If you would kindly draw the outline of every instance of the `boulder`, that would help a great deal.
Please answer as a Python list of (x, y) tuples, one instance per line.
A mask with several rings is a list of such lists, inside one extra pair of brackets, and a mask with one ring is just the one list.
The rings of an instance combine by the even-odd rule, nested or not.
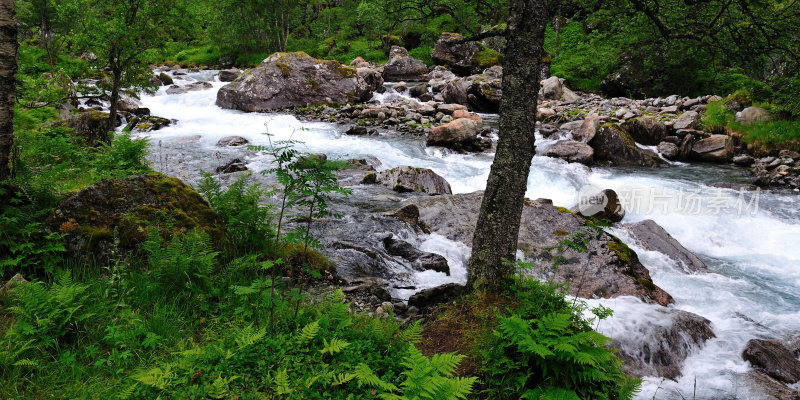
[(237, 78), (241, 75), (242, 71), (236, 68), (230, 68), (232, 69), (221, 70), (218, 74), (218, 78), (220, 82), (231, 82)]
[(770, 113), (765, 109), (758, 107), (752, 106), (746, 108), (741, 111), (736, 113), (736, 117), (735, 118), (736, 122), (747, 124), (756, 122), (767, 121), (771, 119)]
[[(640, 262), (636, 253), (616, 238), (603, 231), (598, 232), (587, 227), (585, 220), (564, 209), (556, 209), (549, 200), (527, 201), (523, 208), (521, 224), (518, 240), (518, 248), (530, 259), (540, 259), (544, 277), (557, 282), (571, 282), (568, 287), (571, 294), (586, 298), (604, 297), (609, 298), (628, 295), (637, 297), (647, 302), (665, 305), (673, 302), (671, 296), (653, 283), (647, 270)], [(464, 194), (414, 198), (404, 202), (404, 206), (415, 205), (419, 213), (417, 227), (436, 233), (471, 247), (477, 218), (480, 209), (483, 192)], [(581, 231), (588, 232), (588, 251), (581, 252), (558, 245), (567, 236)], [(567, 260), (554, 268), (549, 267), (558, 256)]]
[(388, 81), (427, 81), (428, 68), (423, 61), (415, 59), (410, 56), (405, 48), (398, 46), (392, 46), (389, 53), (389, 58), (384, 67), (383, 74), (384, 79)]
[(615, 191), (611, 189), (606, 189), (599, 192), (594, 192), (580, 193), (579, 203), (573, 208), (573, 212), (583, 217), (611, 221), (612, 223), (621, 221), (625, 215), (625, 211)]
[(246, 138), (239, 136), (229, 136), (219, 139), (215, 146), (221, 147), (238, 146), (247, 145), (249, 142)]
[(646, 145), (658, 145), (667, 135), (667, 126), (652, 117), (638, 117), (625, 122), (621, 126), (625, 131), (629, 133), (636, 142)]
[(693, 159), (702, 161), (715, 162), (726, 162), (730, 161), (734, 153), (734, 146), (732, 138), (726, 135), (712, 135), (709, 137), (698, 141), (693, 144), (690, 155)]
[(746, 374), (745, 378), (751, 390), (751, 393), (746, 394), (744, 398), (757, 398), (761, 400), (800, 400), (800, 393), (781, 382), (760, 371), (753, 371)]
[(217, 94), (216, 104), (222, 108), (235, 109), (252, 112), (262, 112), (284, 107), (305, 106), (312, 104), (324, 104), (358, 102), (365, 101), (371, 98), (373, 91), (377, 88), (375, 82), (369, 83), (355, 68), (344, 66), (336, 61), (320, 60), (315, 59), (302, 52), (293, 53), (276, 53), (267, 58), (257, 67), (246, 71), (234, 81), (222, 87)]
[(218, 166), (214, 171), (219, 174), (224, 172), (225, 174), (230, 173), (239, 172), (248, 170), (247, 166), (240, 159), (236, 158), (229, 162), (224, 165)]
[(367, 127), (354, 125), (354, 126), (349, 127), (347, 131), (345, 133), (348, 135), (357, 136), (361, 136), (369, 134), (368, 133), (368, 129), (366, 128)]
[(189, 84), (180, 86), (176, 85), (172, 85), (165, 91), (169, 95), (175, 95), (188, 93), (188, 92), (205, 90), (213, 88), (212, 84), (208, 82), (195, 82)]
[(28, 282), (20, 273), (16, 273), (15, 275), (1, 286), (0, 287), (0, 298), (5, 296), (9, 294), (16, 287), (21, 284), (28, 283)]
[(442, 94), (445, 102), (466, 105), (468, 105), (471, 110), (495, 113), (499, 111), (500, 100), (502, 97), (502, 67), (498, 66), (494, 66), (485, 70), (482, 74), (456, 79), (446, 84), (442, 90)]
[(637, 146), (633, 138), (626, 131), (616, 124), (601, 126), (596, 135), (589, 143), (595, 150), (594, 162), (603, 162), (617, 166), (636, 166), (653, 167), (662, 165), (666, 163), (650, 150), (643, 149)]
[(110, 138), (109, 134), (110, 130), (108, 125), (109, 119), (109, 114), (91, 109), (79, 112), (62, 123), (73, 130), (77, 135), (82, 137), (88, 146), (96, 146), (102, 143), (110, 143)]
[(687, 111), (680, 115), (677, 120), (674, 121), (673, 126), (674, 130), (687, 129), (696, 129), (700, 122), (700, 115), (695, 111)]
[(418, 98), (423, 95), (428, 93), (428, 87), (427, 83), (423, 83), (412, 87), (409, 90), (409, 95), (413, 97)]
[(469, 119), (475, 123), (478, 128), (483, 124), (482, 118), (477, 114), (463, 110), (454, 110), (452, 116), (454, 120), (457, 120), (463, 118)]
[(173, 79), (167, 74), (163, 72), (161, 72), (157, 77), (161, 84), (162, 85), (164, 86), (173, 84)]
[(569, 140), (562, 141), (559, 141), (548, 149), (545, 154), (549, 157), (553, 157), (562, 159), (568, 162), (576, 162), (587, 165), (591, 164), (593, 160), (594, 150), (588, 145), (579, 141)]
[[(579, 141), (583, 143), (587, 143), (592, 140), (595, 136), (598, 129), (600, 125), (600, 118), (598, 114), (594, 113), (586, 118), (580, 125), (577, 129), (572, 130), (572, 135), (574, 140)], [(565, 129), (565, 124), (561, 126), (561, 129)]]
[(676, 144), (669, 142), (662, 142), (657, 146), (657, 151), (665, 158), (669, 160), (675, 160), (679, 158), (680, 153), (680, 149)]
[(681, 376), (681, 368), (686, 358), (704, 345), (706, 341), (716, 337), (713, 331), (709, 320), (693, 313), (671, 308), (656, 307), (647, 309), (644, 314), (625, 316), (624, 332), (608, 332), (615, 340), (610, 343), (610, 347), (621, 349), (618, 355), (623, 362), (623, 367), (629, 375), (636, 377), (657, 376), (669, 379), (676, 379)]
[(464, 147), (469, 147), (477, 141), (478, 126), (473, 120), (466, 118), (460, 118), (451, 122), (434, 127), (429, 134), (426, 141), (426, 145), (431, 146), (440, 146), (460, 149)]
[(93, 260), (97, 266), (105, 266), (116, 255), (140, 251), (140, 244), (146, 240), (153, 229), (166, 240), (171, 240), (174, 234), (182, 234), (196, 228), (209, 234), (217, 250), (226, 251), (231, 244), (224, 221), (211, 209), (206, 201), (193, 189), (176, 178), (157, 174), (133, 176), (121, 179), (104, 179), (62, 200), (46, 220), (46, 231), (64, 233), (65, 246), (69, 255), (79, 260)]
[(450, 82), (458, 78), (453, 72), (446, 68), (441, 66), (436, 66), (429, 74), (430, 79), (428, 83), (434, 93), (441, 92), (444, 87)]
[(453, 115), (457, 111), (466, 111), (467, 107), (463, 105), (459, 104), (438, 104), (436, 110), (445, 114), (446, 115)]
[(447, 66), (455, 73), (463, 76), (468, 75), (474, 72), (475, 67), (473, 60), (476, 54), (480, 52), (481, 48), (476, 42), (471, 41), (454, 44), (453, 42), (465, 39), (462, 35), (454, 33), (443, 32), (435, 45), (431, 56), (434, 62), (438, 65), (443, 65)]
[(541, 87), (540, 91), (544, 99), (549, 100), (558, 100), (562, 98), (563, 92), (563, 87), (562, 80), (556, 76), (551, 76), (541, 82)]
[(745, 154), (741, 154), (732, 158), (732, 162), (736, 165), (744, 167), (748, 167), (752, 165), (755, 161), (753, 157), (749, 155)]
[(171, 125), (173, 121), (169, 119), (155, 116), (146, 115), (139, 117), (135, 117), (130, 120), (126, 128), (131, 131), (148, 132), (156, 131)]
[(780, 381), (791, 384), (800, 381), (800, 363), (783, 344), (774, 340), (752, 339), (748, 341), (742, 354), (742, 358), (746, 361), (750, 362), (754, 367), (760, 369), (768, 375)]
[(388, 254), (402, 258), (409, 262), (413, 269), (417, 271), (422, 271), (431, 270), (444, 273), (450, 276), (450, 270), (447, 260), (442, 256), (438, 254), (425, 252), (418, 249), (408, 242), (388, 236), (383, 241), (385, 247)]
[(394, 191), (401, 192), (415, 192), (426, 193), (432, 195), (451, 194), (452, 192), (449, 183), (443, 178), (430, 169), (422, 168), (416, 168), (409, 166), (402, 166), (379, 172), (376, 176), (376, 182), (388, 186), (392, 187)]
[(707, 272), (706, 264), (694, 254), (685, 248), (662, 227), (650, 219), (625, 226), (632, 233), (634, 237), (641, 246), (648, 250), (661, 252), (679, 263), (686, 272)]
[(422, 309), (439, 304), (452, 302), (462, 296), (466, 291), (465, 286), (453, 283), (446, 284), (429, 289), (423, 290), (411, 296), (408, 301), (408, 306)]

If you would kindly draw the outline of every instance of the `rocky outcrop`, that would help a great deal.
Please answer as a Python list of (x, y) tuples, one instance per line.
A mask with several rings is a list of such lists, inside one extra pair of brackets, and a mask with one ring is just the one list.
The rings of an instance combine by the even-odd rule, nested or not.
[(391, 187), (394, 191), (401, 192), (417, 192), (426, 193), (432, 195), (451, 194), (452, 192), (449, 183), (443, 178), (430, 169), (422, 168), (416, 168), (409, 166), (402, 166), (379, 172), (376, 176), (376, 182)]
[(405, 48), (398, 46), (392, 46), (389, 53), (389, 58), (387, 62), (384, 66), (383, 74), (383, 78), (388, 81), (427, 81), (428, 68), (423, 61), (415, 59), (409, 55)]
[(659, 307), (647, 310), (645, 315), (641, 315), (637, 318), (632, 316), (625, 321), (625, 332), (618, 335), (611, 334), (615, 339), (609, 346), (621, 349), (618, 355), (623, 361), (623, 367), (629, 375), (637, 377), (650, 376), (658, 376), (670, 379), (675, 379), (681, 376), (681, 368), (685, 359), (691, 354), (703, 346), (706, 341), (716, 337), (711, 327), (710, 321), (696, 314), (676, 309)]
[(410, 243), (403, 240), (392, 237), (386, 237), (383, 241), (384, 246), (388, 254), (393, 256), (400, 257), (409, 262), (409, 263), (414, 270), (421, 271), (431, 270), (444, 273), (450, 276), (450, 269), (447, 261), (443, 256), (432, 253), (424, 252), (416, 248)]
[(593, 218), (599, 220), (606, 220), (613, 223), (621, 221), (625, 216), (625, 211), (615, 191), (611, 189), (606, 189), (596, 193), (581, 193), (579, 203), (572, 211), (585, 218)]
[(727, 162), (733, 157), (734, 151), (734, 146), (732, 138), (726, 135), (712, 135), (709, 137), (698, 141), (693, 144), (690, 156), (696, 160), (712, 162)]
[(575, 162), (587, 165), (589, 165), (593, 162), (594, 150), (588, 145), (579, 141), (569, 140), (556, 142), (554, 145), (547, 149), (545, 155), (549, 157), (553, 157), (562, 159), (568, 162)]
[(66, 234), (64, 241), (69, 255), (77, 259), (87, 260), (92, 259), (100, 266), (105, 265), (114, 254), (126, 254), (130, 251), (139, 251), (139, 244), (146, 240), (151, 230), (156, 229), (164, 239), (169, 240), (176, 234), (182, 234), (196, 228), (208, 233), (218, 250), (226, 250), (231, 244), (224, 222), (197, 192), (178, 179), (157, 174), (134, 176), (122, 179), (104, 179), (61, 201), (48, 218), (46, 224), (48, 231)]
[(481, 50), (477, 43), (471, 41), (455, 44), (452, 42), (465, 40), (463, 36), (455, 33), (444, 32), (437, 41), (432, 52), (432, 60), (438, 65), (443, 65), (447, 66), (454, 72), (460, 75), (468, 75), (474, 72), (475, 66), (473, 62), (473, 57)]
[[(527, 201), (523, 211), (518, 246), (529, 258), (540, 260), (543, 276), (557, 282), (571, 282), (569, 289), (571, 294), (586, 298), (604, 297), (608, 298), (627, 295), (634, 296), (645, 301), (665, 305), (673, 301), (671, 296), (653, 283), (646, 268), (640, 263), (635, 252), (617, 239), (604, 232), (589, 229), (583, 219), (565, 210), (555, 208), (549, 200)], [(404, 205), (415, 205), (419, 211), (418, 226), (470, 246), (483, 194), (476, 192), (468, 194), (417, 198), (406, 201)], [(581, 230), (589, 235), (588, 252), (577, 252), (559, 245), (560, 241)], [(554, 268), (550, 268), (556, 256), (567, 260)]]
[(637, 223), (626, 225), (625, 226), (633, 235), (639, 244), (643, 247), (648, 250), (661, 252), (679, 263), (686, 272), (707, 272), (707, 267), (703, 261), (683, 246), (665, 230), (655, 222), (649, 219)]
[(629, 120), (623, 123), (621, 126), (636, 142), (646, 145), (658, 145), (667, 135), (667, 126), (652, 117), (641, 117)]
[(636, 166), (651, 167), (663, 165), (665, 162), (651, 151), (638, 147), (632, 137), (623, 129), (620, 126), (613, 124), (603, 126), (598, 130), (597, 135), (588, 143), (595, 149), (595, 162), (601, 162), (617, 166)]
[(780, 381), (791, 384), (800, 381), (800, 363), (783, 344), (774, 340), (752, 339), (747, 342), (741, 358), (749, 362), (756, 368), (760, 369), (768, 375)]
[(370, 83), (354, 68), (343, 65), (335, 61), (317, 60), (302, 52), (293, 53), (275, 53), (261, 63), (258, 67), (248, 70), (232, 82), (222, 87), (218, 92), (216, 104), (223, 108), (236, 109), (244, 111), (257, 112), (272, 110), (285, 107), (304, 106), (311, 104), (321, 104), (359, 102), (368, 100), (376, 88), (375, 82)]

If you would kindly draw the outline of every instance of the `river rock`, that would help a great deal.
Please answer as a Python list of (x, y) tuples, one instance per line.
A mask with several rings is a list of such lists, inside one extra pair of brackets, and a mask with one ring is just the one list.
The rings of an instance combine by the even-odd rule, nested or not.
[(402, 166), (379, 172), (376, 176), (377, 183), (392, 187), (394, 191), (401, 192), (417, 192), (426, 193), (432, 195), (451, 194), (452, 192), (449, 183), (443, 178), (430, 169), (422, 168), (416, 168), (409, 166)]
[(703, 346), (706, 341), (716, 337), (711, 327), (711, 322), (704, 317), (688, 312), (671, 308), (656, 307), (646, 310), (644, 315), (634, 316), (625, 319), (624, 332), (609, 332), (616, 339), (610, 343), (610, 347), (620, 348), (618, 355), (623, 361), (623, 367), (629, 375), (637, 377), (656, 376), (672, 379), (676, 379), (681, 376), (681, 368), (685, 359), (695, 351)]
[(93, 147), (103, 143), (110, 143), (108, 120), (110, 114), (91, 109), (89, 109), (73, 115), (61, 123), (74, 130), (77, 135), (83, 138), (87, 145)]
[(236, 68), (230, 68), (232, 69), (221, 70), (218, 74), (218, 78), (220, 82), (231, 82), (237, 78), (241, 75), (242, 71)]
[(149, 132), (156, 131), (171, 125), (174, 121), (166, 118), (148, 115), (144, 115), (131, 118), (126, 128), (128, 131)]
[(162, 86), (171, 85), (173, 84), (173, 79), (167, 74), (163, 72), (161, 72), (157, 77), (160, 82)]
[(473, 120), (465, 118), (460, 118), (453, 121), (433, 128), (427, 138), (426, 143), (429, 146), (439, 146), (460, 148), (470, 146), (477, 141), (478, 126)]
[(498, 66), (494, 66), (485, 70), (482, 74), (474, 75), (463, 78), (459, 78), (448, 83), (442, 90), (443, 97), (446, 102), (467, 105), (471, 110), (485, 112), (490, 112), (495, 113), (499, 111), (499, 106), (502, 95), (502, 67)]
[(244, 171), (248, 170), (247, 166), (240, 159), (236, 158), (222, 166), (218, 166), (214, 171), (219, 174), (224, 172), (225, 174)]
[(323, 104), (357, 102), (365, 101), (371, 98), (376, 86), (367, 82), (355, 68), (345, 66), (335, 61), (315, 59), (302, 52), (293, 53), (276, 53), (267, 58), (257, 67), (246, 71), (234, 81), (222, 87), (218, 92), (216, 103), (219, 107), (252, 112), (262, 112), (285, 107), (306, 106), (310, 104)]
[(606, 189), (596, 193), (581, 193), (579, 204), (573, 208), (573, 212), (583, 217), (611, 221), (612, 223), (621, 221), (625, 215), (625, 211), (615, 191), (611, 189)]
[(424, 94), (428, 94), (428, 87), (427, 83), (424, 83), (414, 86), (409, 89), (409, 95), (416, 98), (421, 98), (419, 97), (426, 95)]
[(741, 111), (736, 113), (736, 117), (735, 118), (736, 122), (747, 124), (756, 122), (767, 121), (771, 119), (769, 112), (765, 109), (758, 107), (752, 106), (746, 108)]
[(617, 166), (634, 166), (653, 167), (662, 165), (666, 163), (650, 150), (639, 148), (632, 137), (626, 131), (616, 124), (604, 125), (599, 129), (596, 136), (588, 143), (595, 149), (595, 162), (603, 162)]
[(462, 296), (466, 291), (465, 286), (453, 283), (443, 285), (439, 286), (430, 289), (426, 289), (414, 294), (409, 298), (408, 305), (410, 307), (415, 307), (422, 309), (435, 305), (452, 302)]
[(774, 340), (752, 339), (748, 341), (742, 354), (742, 358), (772, 377), (786, 383), (795, 383), (800, 381), (800, 363), (783, 344)]
[(745, 375), (746, 381), (749, 385), (752, 392), (745, 394), (743, 398), (748, 398), (764, 400), (800, 400), (800, 392), (790, 388), (785, 384), (760, 371), (752, 371)]
[(140, 244), (148, 238), (149, 232), (154, 229), (166, 240), (171, 240), (173, 235), (182, 234), (196, 228), (209, 234), (217, 250), (226, 250), (231, 244), (224, 222), (195, 190), (178, 179), (158, 174), (132, 176), (121, 179), (104, 179), (62, 200), (49, 216), (46, 222), (47, 231), (66, 234), (64, 241), (69, 255), (77, 259), (85, 260), (91, 258), (99, 266), (105, 266), (115, 254), (126, 254), (132, 251), (140, 251)]
[(680, 148), (676, 144), (669, 142), (662, 142), (657, 146), (657, 151), (665, 158), (669, 160), (675, 160), (679, 158), (680, 152)]
[(667, 127), (661, 122), (652, 117), (638, 117), (625, 122), (621, 126), (625, 131), (629, 133), (636, 142), (646, 145), (658, 145), (667, 135)]
[(477, 53), (481, 50), (478, 44), (474, 41), (470, 41), (454, 44), (452, 42), (463, 40), (463, 36), (456, 33), (443, 32), (435, 45), (431, 56), (434, 62), (438, 65), (443, 65), (447, 66), (455, 73), (463, 76), (468, 75), (474, 72), (476, 66), (473, 59)]
[(389, 58), (384, 67), (383, 74), (384, 79), (388, 81), (427, 81), (428, 68), (423, 61), (415, 59), (410, 56), (405, 48), (398, 46), (392, 46), (389, 53)]
[(465, 110), (454, 110), (452, 116), (456, 120), (463, 118), (469, 119), (475, 123), (478, 128), (483, 124), (483, 120), (479, 115)]
[(712, 135), (709, 137), (698, 141), (693, 144), (690, 156), (694, 159), (703, 161), (714, 162), (728, 162), (732, 158), (734, 151), (734, 146), (732, 138), (726, 135)]
[[(637, 297), (647, 302), (665, 305), (673, 302), (671, 296), (653, 283), (647, 270), (640, 262), (636, 253), (617, 239), (602, 231), (597, 232), (586, 227), (586, 221), (564, 209), (556, 209), (549, 200), (525, 201), (517, 246), (528, 258), (541, 260), (544, 277), (557, 282), (571, 282), (569, 289), (571, 294), (586, 298), (609, 298), (628, 295)], [(404, 205), (415, 205), (419, 211), (418, 222), (430, 231), (471, 246), (477, 217), (480, 209), (483, 192), (476, 192), (468, 194), (422, 197), (404, 201)], [(589, 232), (588, 252), (579, 252), (566, 248), (561, 253), (557, 248), (566, 235), (576, 233), (582, 230)], [(568, 260), (555, 268), (549, 268), (557, 255)]]
[[(584, 143), (590, 142), (595, 136), (601, 122), (598, 114), (593, 113), (584, 120), (577, 129), (570, 129), (574, 140)], [(569, 129), (564, 127), (570, 123), (562, 125), (560, 129)]]
[(180, 86), (178, 85), (172, 85), (165, 91), (169, 95), (176, 95), (188, 93), (188, 92), (205, 90), (213, 88), (212, 84), (208, 82), (195, 82), (189, 84)]
[(229, 136), (219, 139), (215, 146), (221, 147), (238, 146), (247, 145), (249, 142), (246, 138), (239, 136)]
[(696, 129), (700, 122), (700, 116), (697, 112), (693, 111), (687, 111), (680, 115), (677, 120), (674, 121), (673, 126), (674, 130), (689, 129)]
[(662, 227), (652, 220), (648, 219), (634, 224), (625, 225), (640, 245), (648, 250), (661, 252), (679, 263), (686, 272), (707, 272), (707, 267), (703, 261), (683, 246)]
[(734, 157), (733, 156), (732, 162), (736, 165), (740, 166), (747, 167), (751, 166), (754, 162), (755, 161), (753, 157), (749, 155), (745, 154), (741, 154)]
[(561, 79), (556, 76), (552, 76), (540, 82), (541, 86), (540, 92), (545, 100), (559, 100), (563, 94), (563, 84)]
[(422, 271), (431, 270), (444, 273), (450, 276), (450, 270), (447, 260), (442, 256), (438, 254), (430, 253), (418, 250), (411, 243), (389, 236), (383, 240), (384, 245), (388, 254), (402, 258), (409, 262), (414, 269), (418, 271)]
[(573, 140), (564, 140), (558, 142), (546, 150), (546, 156), (551, 157), (559, 158), (569, 162), (576, 162), (587, 165), (591, 164), (593, 160), (594, 151), (588, 144)]

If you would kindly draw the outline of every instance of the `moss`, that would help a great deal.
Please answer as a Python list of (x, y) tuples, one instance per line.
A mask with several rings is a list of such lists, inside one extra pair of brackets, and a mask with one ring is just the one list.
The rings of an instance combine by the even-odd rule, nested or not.
[(473, 64), (481, 68), (487, 68), (501, 63), (503, 58), (502, 54), (479, 43), (480, 51), (475, 54), (473, 58)]
[(363, 184), (373, 184), (377, 183), (377, 176), (374, 172), (370, 172), (365, 175), (361, 182)]
[(645, 289), (649, 292), (652, 292), (656, 290), (656, 286), (655, 285), (651, 280), (643, 279), (637, 279), (637, 282)]
[(569, 234), (567, 231), (563, 230), (556, 230), (552, 232), (554, 233), (553, 234), (557, 236), (563, 237), (568, 235)]
[(292, 243), (285, 246), (281, 252), (281, 257), (284, 262), (285, 271), (292, 276), (296, 277), (308, 271), (314, 271), (322, 274), (327, 275), (335, 271), (335, 267), (324, 255), (313, 249), (309, 248), (305, 248), (304, 244), (300, 243)]
[(316, 91), (319, 90), (320, 85), (316, 80), (312, 79), (308, 79), (307, 84), (309, 86), (314, 90)]
[(137, 125), (136, 124), (136, 129), (140, 130), (141, 131), (147, 131), (153, 126), (149, 123), (144, 122), (146, 123), (141, 123)]
[(612, 251), (617, 255), (618, 259), (624, 263), (629, 266), (631, 265), (636, 256), (634, 252), (625, 244), (620, 240), (614, 236), (613, 240), (608, 242), (608, 248)]
[(281, 70), (281, 75), (283, 78), (287, 78), (291, 75), (292, 69), (291, 67), (286, 64), (282, 62), (279, 61), (274, 64)]
[(553, 207), (560, 212), (570, 214), (574, 214), (572, 211), (564, 207), (557, 206)]

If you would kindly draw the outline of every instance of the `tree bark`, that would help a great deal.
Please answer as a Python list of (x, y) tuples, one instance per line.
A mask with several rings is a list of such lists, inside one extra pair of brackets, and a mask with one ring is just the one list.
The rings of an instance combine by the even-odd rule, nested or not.
[(535, 149), (535, 123), (544, 38), (547, 16), (547, 0), (511, 0), (509, 19), (506, 34), (507, 44), (504, 52), (503, 95), (500, 106), (499, 137), (496, 154), (489, 175), (473, 240), (473, 248), (468, 270), (468, 288), (500, 288), (513, 273), (513, 266), (504, 260), (514, 261), (528, 176)]
[(11, 166), (14, 134), (13, 129), (14, 109), (16, 90), (17, 56), (17, 25), (14, 12), (14, 0), (0, 0), (0, 181), (6, 180), (11, 177), (12, 170)]

